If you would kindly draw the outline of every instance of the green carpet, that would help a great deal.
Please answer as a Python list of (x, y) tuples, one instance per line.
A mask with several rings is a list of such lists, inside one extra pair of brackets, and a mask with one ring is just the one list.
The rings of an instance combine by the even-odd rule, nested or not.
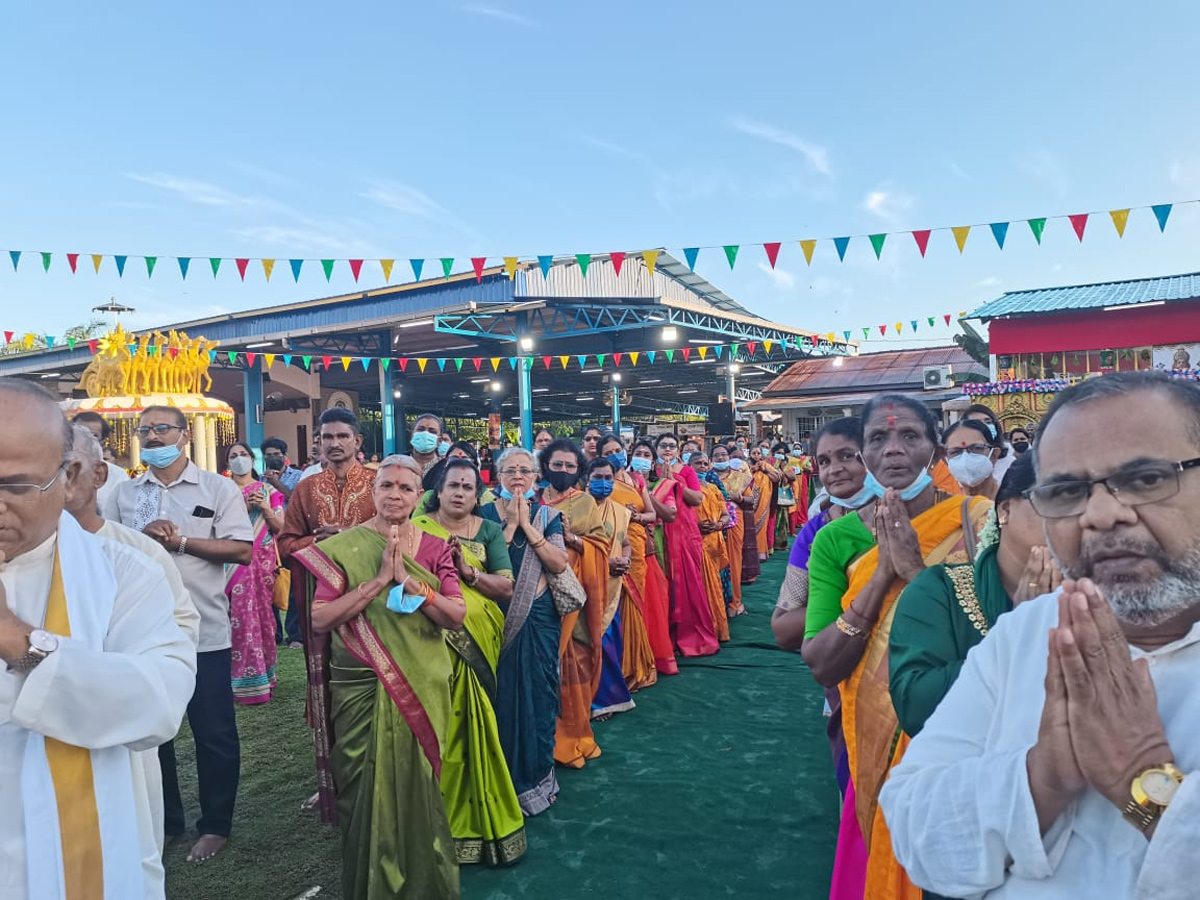
[[(837, 792), (820, 713), (823, 696), (797, 656), (777, 650), (768, 624), (786, 558), (778, 552), (744, 599), (751, 614), (731, 622), (733, 638), (716, 657), (681, 662), (681, 673), (635, 695), (638, 708), (595, 726), (603, 756), (580, 771), (560, 770), (561, 794), (551, 810), (526, 822), (530, 851), (515, 868), (495, 870), (466, 866), (461, 873), (466, 900), (509, 900), (513, 898), (655, 898), (784, 897), (807, 900), (827, 897), (837, 824)], [(243, 744), (243, 777), (233, 843), (225, 855), (201, 867), (185, 864), (183, 843), (167, 853), (169, 896), (192, 900), (238, 897), (289, 900), (319, 886), (318, 899), (340, 898), (336, 836), (297, 807), (312, 785), (310, 740), (302, 718), (302, 667), (299, 653), (282, 650), (281, 694), (265, 708), (238, 710)], [(186, 735), (178, 743), (186, 802), (194, 806), (194, 768)]]

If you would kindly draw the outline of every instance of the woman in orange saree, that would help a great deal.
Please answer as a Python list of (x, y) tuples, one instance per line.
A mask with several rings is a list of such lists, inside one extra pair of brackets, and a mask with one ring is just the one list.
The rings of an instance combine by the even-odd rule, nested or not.
[(698, 510), (698, 521), (704, 546), (703, 571), (709, 603), (718, 640), (724, 642), (730, 639), (729, 626), (721, 570), (728, 568), (729, 561), (724, 532), (731, 521), (722, 489), (706, 480), (712, 463), (704, 452), (694, 452), (688, 461), (699, 477), (705, 498)]
[(920, 900), (921, 894), (896, 861), (884, 818), (878, 809), (878, 793), (892, 766), (900, 760), (909, 740), (900, 730), (888, 689), (888, 641), (896, 600), (903, 588), (928, 565), (966, 560), (974, 553), (974, 532), (990, 505), (989, 500), (947, 497), (936, 490), (929, 471), (938, 452), (936, 418), (922, 403), (902, 395), (884, 395), (869, 402), (863, 410), (864, 457), (868, 470), (866, 485), (875, 491), (875, 501), (824, 526), (815, 538), (809, 562), (809, 597), (803, 655), (820, 684), (839, 688), (850, 773), (838, 843), (831, 899)]
[(556, 726), (555, 763), (573, 768), (582, 768), (588, 760), (601, 756), (591, 725), (591, 706), (600, 680), (604, 612), (608, 597), (611, 536), (606, 533), (604, 520), (594, 500), (577, 487), (585, 464), (581, 450), (569, 439), (558, 439), (543, 450), (540, 459), (543, 479), (549, 483), (542, 493), (541, 502), (560, 513), (563, 521), (563, 536), (572, 568), (585, 591), (587, 599), (583, 609), (563, 616), (560, 645), (561, 667), (560, 710)]
[(659, 675), (675, 675), (679, 672), (670, 625), (671, 614), (670, 588), (663, 568), (662, 557), (663, 531), (657, 524), (662, 515), (673, 515), (673, 510), (655, 502), (646, 479), (652, 474), (656, 452), (651, 441), (643, 439), (636, 442), (631, 450), (628, 475), (641, 487), (644, 511), (641, 517), (644, 552), (644, 566), (643, 613), (653, 655), (655, 669)]
[(721, 481), (729, 500), (736, 508), (732, 526), (725, 533), (729, 562), (732, 591), (732, 599), (727, 606), (727, 616), (731, 618), (747, 613), (741, 599), (744, 574), (744, 550), (746, 543), (746, 531), (747, 515), (756, 503), (753, 494), (753, 484), (743, 460), (737, 459), (738, 468), (734, 468), (734, 462), (725, 446), (718, 445), (713, 447), (711, 459), (713, 469)]
[(754, 513), (755, 539), (759, 562), (766, 561), (773, 551), (774, 535), (772, 528), (773, 518), (772, 513), (778, 475), (765, 458), (763, 452), (758, 446), (750, 449), (750, 468), (757, 492), (757, 503)]

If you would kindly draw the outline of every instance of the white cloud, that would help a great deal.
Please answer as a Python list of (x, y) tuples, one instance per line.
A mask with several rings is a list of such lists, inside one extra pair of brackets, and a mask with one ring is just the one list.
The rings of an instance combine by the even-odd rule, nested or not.
[(138, 182), (162, 189), (195, 204), (214, 207), (248, 207), (264, 205), (264, 201), (258, 198), (238, 194), (208, 182), (176, 176), (161, 172), (159, 173), (127, 173), (126, 177)]
[(757, 268), (770, 278), (776, 288), (782, 291), (792, 291), (795, 287), (795, 276), (789, 271), (779, 267), (771, 268), (767, 261), (761, 260), (757, 262)]
[(477, 4), (470, 4), (463, 7), (463, 11), (470, 14), (483, 17), (529, 29), (535, 29), (540, 27), (538, 22), (533, 19), (511, 11), (492, 6)]
[(995, 276), (988, 276), (974, 283), (973, 287), (978, 288), (990, 288), (998, 286), (1001, 284), (1001, 279)]
[(449, 216), (448, 212), (425, 193), (413, 187), (395, 182), (379, 182), (371, 185), (367, 190), (360, 193), (361, 197), (374, 202), (389, 209), (406, 215), (429, 220), (438, 220)]
[(878, 189), (868, 193), (863, 202), (863, 208), (880, 219), (890, 224), (896, 224), (902, 216), (912, 208), (914, 201), (912, 197), (903, 191)]
[(739, 132), (794, 150), (802, 155), (813, 170), (827, 178), (833, 175), (827, 148), (795, 134), (778, 128), (772, 125), (743, 117), (735, 117), (729, 121), (729, 127)]
[(252, 244), (279, 246), (285, 247), (289, 252), (305, 254), (309, 253), (330, 254), (341, 257), (363, 252), (361, 243), (346, 240), (316, 229), (272, 225), (248, 227), (234, 231), (234, 235)]

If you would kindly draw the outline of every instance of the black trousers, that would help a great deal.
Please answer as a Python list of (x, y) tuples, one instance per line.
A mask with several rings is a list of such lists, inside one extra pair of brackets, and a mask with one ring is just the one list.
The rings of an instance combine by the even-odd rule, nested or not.
[[(240, 773), (240, 743), (237, 729), (231, 679), (231, 649), (197, 653), (196, 689), (187, 708), (188, 720), (195, 739), (200, 815), (197, 825), (198, 834), (230, 836)], [(159, 747), (164, 797), (164, 829), (167, 836), (182, 835), (186, 829), (186, 819), (179, 787), (174, 741), (169, 741)]]

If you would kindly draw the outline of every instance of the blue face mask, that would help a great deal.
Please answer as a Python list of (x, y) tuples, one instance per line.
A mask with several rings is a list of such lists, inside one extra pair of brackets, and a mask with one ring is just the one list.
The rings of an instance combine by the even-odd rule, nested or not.
[(627, 454), (623, 451), (607, 455), (606, 458), (613, 466), (617, 470), (621, 470), (625, 468), (628, 462)]
[(612, 494), (614, 483), (608, 480), (593, 479), (588, 481), (588, 491), (595, 499), (604, 499)]
[(730, 468), (730, 461), (725, 461), (723, 462), (713, 462), (713, 468), (718, 471), (724, 471)]
[(744, 464), (744, 460), (738, 458), (734, 458), (729, 461), (729, 465), (730, 469), (735, 470), (739, 470), (743, 468)]
[(683, 464), (688, 464), (692, 455), (691, 451), (683, 453), (681, 459)]
[(648, 473), (652, 466), (651, 460), (645, 457), (635, 457), (630, 460), (630, 468), (635, 472), (642, 474)]
[(412, 614), (424, 604), (426, 597), (422, 594), (412, 594), (405, 591), (402, 586), (398, 585), (389, 592), (385, 607), (393, 612), (403, 614)]
[(666, 461), (663, 457), (659, 456), (657, 457), (656, 458), (656, 462), (660, 465), (666, 465)]
[(865, 505), (877, 496), (874, 492), (871, 486), (864, 482), (864, 486), (853, 496), (845, 498), (830, 497), (831, 502), (840, 507), (853, 510), (858, 509)]
[[(514, 499), (514, 495), (505, 487), (501, 486), (499, 493), (500, 498), (506, 501), (510, 501)], [(534, 491), (532, 488), (525, 491), (523, 495), (524, 499), (529, 500), (534, 497)]]
[(786, 459), (786, 455), (783, 453), (775, 453), (773, 458), (779, 461), (783, 461)]
[(445, 457), (449, 451), (451, 445), (447, 443), (443, 442), (437, 445), (437, 455), (440, 457)]
[[(932, 464), (933, 456), (913, 481), (906, 487), (899, 490), (900, 498), (906, 502), (915, 498), (931, 484), (933, 480), (928, 467)], [(864, 490), (869, 488), (874, 497), (883, 497), (886, 488), (882, 485), (868, 468), (864, 483)]]
[(427, 454), (434, 451), (437, 447), (439, 439), (437, 435), (431, 432), (425, 431), (414, 432), (411, 437), (410, 443), (414, 451), (423, 454)]
[(161, 447), (149, 448), (144, 447), (140, 449), (140, 458), (143, 463), (152, 468), (160, 469), (169, 467), (178, 459), (182, 452), (178, 445), (169, 445)]

